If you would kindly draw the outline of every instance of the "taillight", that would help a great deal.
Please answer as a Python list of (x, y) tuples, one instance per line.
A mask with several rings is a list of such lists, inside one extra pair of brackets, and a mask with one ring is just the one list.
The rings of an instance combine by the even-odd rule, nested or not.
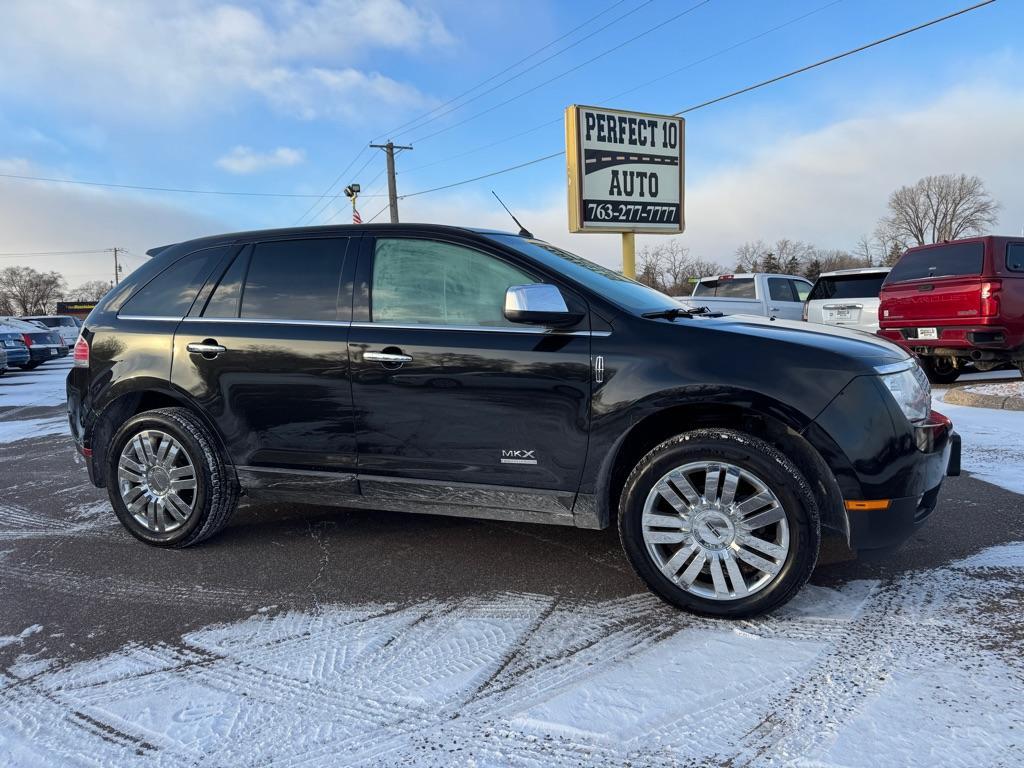
[(33, 342), (30, 335), (25, 332), (22, 336), (24, 342), (27, 347), (31, 347), (33, 344)]
[(808, 321), (809, 313), (809, 307), (808, 302), (804, 302), (802, 309), (802, 321)]
[(90, 350), (88, 342), (80, 335), (75, 344), (73, 355), (73, 363), (74, 367), (89, 367), (89, 362)]
[(1001, 290), (1002, 282), (998, 280), (982, 282), (980, 295), (981, 301), (980, 315), (984, 317), (989, 317), (998, 316), (1000, 311), (999, 299), (997, 294)]

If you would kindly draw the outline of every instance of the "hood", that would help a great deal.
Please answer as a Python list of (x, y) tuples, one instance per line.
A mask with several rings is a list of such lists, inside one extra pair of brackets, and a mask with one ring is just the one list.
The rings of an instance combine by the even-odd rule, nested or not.
[(731, 315), (718, 318), (706, 318), (701, 321), (713, 324), (719, 330), (803, 347), (810, 351), (857, 359), (867, 367), (902, 362), (911, 356), (899, 346), (879, 336), (850, 328), (798, 321), (781, 320), (751, 315)]

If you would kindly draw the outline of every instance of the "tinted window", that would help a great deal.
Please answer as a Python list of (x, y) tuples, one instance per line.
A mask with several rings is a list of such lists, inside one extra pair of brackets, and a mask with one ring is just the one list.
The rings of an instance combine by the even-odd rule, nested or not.
[(790, 280), (782, 278), (768, 278), (769, 297), (774, 301), (783, 301), (792, 302), (797, 300)]
[(491, 235), (492, 239), (529, 256), (539, 263), (572, 280), (619, 305), (634, 310), (653, 310), (679, 306), (677, 302), (662, 293), (623, 276), (619, 273), (542, 241), (511, 235)]
[(233, 261), (231, 265), (219, 282), (208, 303), (203, 313), (204, 317), (239, 317), (239, 302), (252, 248), (247, 246)]
[(819, 277), (810, 295), (811, 300), (878, 298), (886, 273), (867, 273), (865, 274), (855, 274)]
[(980, 275), (983, 269), (984, 249), (982, 242), (952, 244), (926, 248), (921, 250), (907, 252), (892, 269), (886, 282), (893, 283), (926, 278), (936, 278), (958, 276)]
[(255, 318), (330, 321), (336, 320), (340, 278), (347, 238), (279, 241), (256, 244), (253, 250), (247, 276), (241, 298), (241, 318)]
[(198, 291), (215, 265), (227, 253), (228, 245), (200, 250), (182, 258), (166, 269), (133, 295), (121, 309), (122, 314), (152, 317), (183, 317), (188, 311)]
[(755, 299), (754, 278), (732, 278), (698, 282), (693, 296), (729, 298)]
[(376, 241), (371, 292), (371, 319), (376, 322), (472, 326), (510, 326), (503, 313), (506, 290), (512, 286), (537, 282), (530, 275), (515, 267), (489, 255), (464, 247), (434, 241), (407, 239), (380, 239)]
[(1007, 254), (1006, 261), (1007, 269), (1013, 271), (1024, 272), (1024, 243), (1012, 243), (1007, 245)]
[(57, 318), (38, 318), (35, 322), (39, 322), (48, 327), (56, 327), (61, 324)]

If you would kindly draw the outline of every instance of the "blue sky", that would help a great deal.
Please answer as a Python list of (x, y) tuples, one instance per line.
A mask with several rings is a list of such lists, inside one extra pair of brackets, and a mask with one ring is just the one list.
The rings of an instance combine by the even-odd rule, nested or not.
[[(414, 193), (563, 149), (562, 111), (570, 103), (598, 104), (670, 113), (967, 5), (967, 0), (793, 0), (787, 3), (744, 0), (625, 0), (620, 2), (337, 0), (231, 3), (186, 0), (158, 3), (54, 0), (38, 3), (6, 2), (0, 10), (0, 172), (169, 187), (319, 194), (370, 140), (391, 137), (416, 148), (399, 156), (399, 193)], [(1024, 6), (1019, 0), (1000, 0), (991, 6), (833, 65), (687, 115), (687, 246), (726, 264), (735, 246), (749, 238), (793, 237), (852, 249), (857, 234), (871, 231), (892, 188), (927, 173), (978, 172), (1004, 204), (1004, 230), (1018, 232), (1024, 220), (1016, 170), (1024, 127), (1020, 43)], [(311, 207), (311, 199), (221, 197), (93, 189), (0, 180), (0, 253), (125, 245), (137, 254), (152, 245), (216, 231), (293, 225)], [(538, 234), (612, 265), (618, 246), (615, 236), (567, 235), (564, 208), (564, 161), (556, 159), (479, 183), (402, 202), (403, 218), (506, 227), (488, 196), (493, 187)], [(596, 16), (589, 23), (489, 84), (499, 83), (546, 57), (548, 61), (428, 124), (394, 131)], [(106, 256), (0, 260), (65, 270), (71, 284), (107, 275)], [(343, 181), (359, 181), (367, 193), (382, 193), (384, 154), (366, 149)], [(660, 28), (550, 83), (542, 84), (658, 24)], [(554, 123), (492, 148), (457, 156), (549, 121)], [(706, 60), (616, 100), (612, 96), (711, 56)], [(313, 221), (348, 220), (340, 200)], [(384, 205), (385, 199), (365, 197), (359, 206), (366, 220)], [(478, 117), (478, 113), (536, 86), (536, 91)]]

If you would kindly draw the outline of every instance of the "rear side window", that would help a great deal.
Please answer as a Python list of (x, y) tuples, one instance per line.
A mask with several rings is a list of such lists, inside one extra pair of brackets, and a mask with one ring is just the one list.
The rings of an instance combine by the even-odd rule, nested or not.
[(1009, 271), (1024, 272), (1024, 243), (1012, 243), (1007, 246), (1006, 266)]
[(752, 299), (756, 298), (753, 278), (732, 278), (698, 282), (693, 296)]
[(220, 246), (194, 252), (177, 261), (158, 275), (133, 295), (121, 309), (121, 314), (145, 317), (165, 317), (180, 318), (186, 315), (200, 289), (218, 261), (226, 255), (229, 246)]
[(783, 278), (768, 278), (770, 298), (774, 301), (785, 301), (789, 302), (798, 301), (791, 281)]
[(907, 252), (892, 269), (885, 283), (894, 283), (920, 279), (981, 275), (983, 269), (984, 255), (984, 244), (979, 242), (957, 243)]
[(251, 246), (245, 248), (233, 261), (231, 265), (219, 282), (210, 299), (203, 313), (203, 317), (234, 318), (239, 317), (239, 309), (242, 287), (248, 267), (251, 250)]
[(258, 243), (253, 248), (247, 275), (241, 297), (241, 318), (320, 321), (333, 321), (337, 319), (338, 296), (342, 265), (348, 238), (326, 238)]
[(811, 292), (808, 299), (813, 300), (854, 299), (869, 298), (878, 298), (882, 285), (887, 273), (866, 273), (864, 274), (855, 274), (820, 277)]
[(803, 302), (808, 298), (811, 288), (811, 284), (802, 280), (791, 280), (792, 285), (798, 301)]

